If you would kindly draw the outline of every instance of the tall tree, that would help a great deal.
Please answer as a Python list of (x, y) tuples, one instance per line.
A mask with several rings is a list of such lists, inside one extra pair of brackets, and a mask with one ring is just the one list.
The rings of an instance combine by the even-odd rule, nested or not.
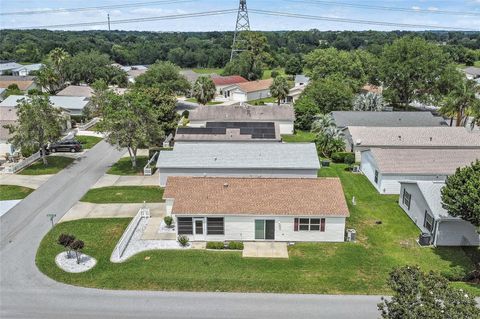
[(330, 114), (319, 114), (315, 116), (315, 120), (312, 125), (312, 132), (316, 134), (316, 138), (315, 140), (318, 150), (322, 155), (326, 157), (330, 157), (332, 153), (336, 152), (340, 152), (345, 150), (345, 143), (343, 139), (343, 134), (336, 126), (335, 122)]
[(48, 55), (47, 59), (44, 64), (37, 73), (35, 81), (44, 90), (50, 94), (55, 94), (63, 88), (64, 88), (67, 75), (65, 66), (70, 58), (70, 55), (66, 51), (61, 48), (54, 48)]
[(25, 98), (21, 99), (17, 107), (17, 112), (18, 120), (17, 124), (11, 124), (6, 126), (12, 136), (9, 140), (15, 147), (37, 150), (42, 150), (41, 154), (44, 165), (48, 164), (45, 150), (48, 144), (56, 141), (60, 138), (63, 127), (63, 122), (65, 119), (58, 108), (53, 107), (49, 100), (48, 96), (40, 95), (32, 95)]
[(303, 64), (301, 58), (298, 56), (294, 56), (287, 60), (285, 64), (285, 73), (292, 76), (303, 73)]
[(200, 76), (196, 81), (193, 87), (193, 95), (199, 104), (205, 105), (209, 102), (215, 97), (216, 89), (215, 85), (213, 81), (210, 77), (206, 76)]
[(445, 115), (456, 118), (456, 126), (461, 126), (469, 113), (470, 109), (475, 110), (480, 104), (480, 100), (475, 96), (479, 90), (477, 83), (475, 81), (462, 78), (456, 84), (453, 88), (443, 99), (440, 104), (441, 105), (440, 112)]
[(155, 64), (151, 65), (145, 73), (136, 78), (135, 83), (135, 87), (153, 87), (158, 88), (166, 92), (170, 92), (176, 94), (186, 94), (190, 89), (190, 84), (184, 76), (180, 74), (180, 69), (174, 64), (170, 62), (165, 62), (157, 61)]
[(287, 97), (289, 93), (290, 87), (286, 78), (281, 76), (277, 76), (273, 81), (270, 87), (270, 92), (271, 96), (277, 99), (277, 104), (280, 105), (281, 100), (285, 100)]

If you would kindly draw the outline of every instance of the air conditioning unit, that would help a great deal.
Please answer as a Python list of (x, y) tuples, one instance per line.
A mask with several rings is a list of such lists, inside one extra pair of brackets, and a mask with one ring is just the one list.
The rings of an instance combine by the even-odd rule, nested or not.
[(356, 230), (354, 229), (347, 229), (346, 232), (346, 241), (349, 242), (355, 242), (356, 238)]

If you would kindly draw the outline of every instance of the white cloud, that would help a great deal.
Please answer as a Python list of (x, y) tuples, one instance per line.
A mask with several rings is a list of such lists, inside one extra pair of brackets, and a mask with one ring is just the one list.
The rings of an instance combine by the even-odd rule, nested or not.
[(428, 7), (428, 10), (431, 11), (437, 11), (440, 9), (436, 7)]
[(415, 10), (419, 10), (422, 9), (418, 6), (412, 6), (411, 9)]

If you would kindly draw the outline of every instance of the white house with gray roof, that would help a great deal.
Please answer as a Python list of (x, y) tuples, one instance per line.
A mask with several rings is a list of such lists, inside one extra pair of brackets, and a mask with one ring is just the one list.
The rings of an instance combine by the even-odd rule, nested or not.
[(311, 143), (253, 143), (249, 142), (225, 143), (191, 143), (186, 142), (175, 145), (173, 151), (161, 151), (157, 163), (160, 179), (160, 186), (165, 186), (168, 176), (210, 176), (233, 177), (272, 177), (295, 178), (316, 178), (320, 166), (315, 145)]
[[(49, 99), (53, 106), (63, 109), (68, 111), (71, 116), (78, 116), (83, 114), (83, 109), (89, 105), (89, 101), (86, 97), (66, 96), (50, 96)], [(17, 107), (21, 99), (27, 98), (26, 96), (16, 95), (11, 95), (4, 100), (0, 103), (0, 107)]]
[(466, 166), (480, 158), (480, 149), (387, 149), (373, 148), (361, 152), (361, 163), (360, 168), (363, 173), (377, 190), (381, 194), (400, 194), (400, 183), (407, 180), (412, 181), (445, 181), (446, 177), (453, 174), (457, 168)]
[(400, 207), (405, 211), (422, 233), (428, 233), (431, 237), (430, 243), (436, 246), (479, 246), (480, 239), (475, 227), (470, 223), (459, 218), (451, 216), (442, 206), (441, 190), (446, 184), (442, 182), (422, 181), (402, 181), (399, 202)]

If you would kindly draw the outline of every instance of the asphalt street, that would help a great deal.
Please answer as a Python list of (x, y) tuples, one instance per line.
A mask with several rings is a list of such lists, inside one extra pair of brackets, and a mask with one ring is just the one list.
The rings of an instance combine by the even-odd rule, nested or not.
[(0, 318), (120, 318), (275, 318), (349, 318), (362, 319), (379, 317), (375, 306), (380, 300), (378, 296), (346, 296), (312, 295), (217, 293), (128, 291), (113, 291), (75, 287), (55, 282), (41, 273), (35, 265), (35, 254), (41, 240), (51, 227), (47, 214), (56, 214), (55, 220), (58, 220), (65, 214), (123, 153), (102, 141), (68, 168), (51, 178), (25, 199), (0, 218)]

